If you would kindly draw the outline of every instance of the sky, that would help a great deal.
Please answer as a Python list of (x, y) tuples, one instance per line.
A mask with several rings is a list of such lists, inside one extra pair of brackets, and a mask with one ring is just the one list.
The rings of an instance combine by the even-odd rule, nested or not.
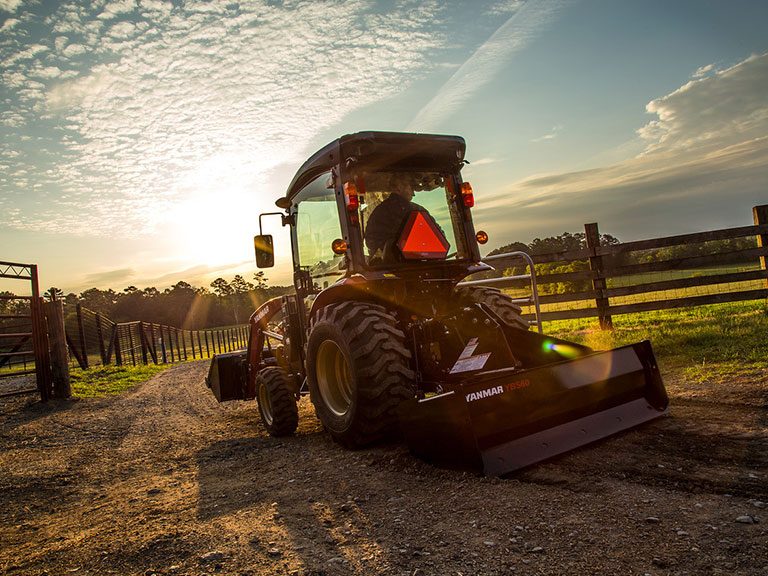
[[(768, 203), (768, 1), (647, 0), (303, 1), (98, 0), (81, 2), (0, 1), (0, 260), (38, 264), (42, 286), (78, 292), (88, 288), (167, 287), (181, 280), (200, 286), (238, 273), (249, 279), (255, 271), (252, 236), (259, 232), (258, 214), (274, 208), (300, 164), (317, 149), (341, 135), (367, 129), (457, 134), (466, 138), (468, 164), (462, 173), (475, 189), (474, 225), (489, 232), (488, 250), (511, 242), (580, 231), (588, 221), (624, 241), (751, 224), (751, 207)], [(272, 283), (290, 283), (289, 242), (284, 231), (267, 221), (264, 232), (275, 234), (278, 265), (266, 273)]]

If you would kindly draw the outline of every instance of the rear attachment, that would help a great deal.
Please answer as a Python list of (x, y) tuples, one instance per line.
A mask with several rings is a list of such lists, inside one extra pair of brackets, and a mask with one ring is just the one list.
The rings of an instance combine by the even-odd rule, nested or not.
[(506, 369), (478, 373), (452, 391), (420, 400), (407, 401), (401, 405), (401, 425), (411, 452), (426, 460), (441, 464), (482, 467), (485, 474), (497, 476), (514, 471), (657, 418), (668, 412), (668, 399), (649, 341), (644, 341), (610, 351), (590, 354), (574, 360), (559, 362), (521, 371)]
[(248, 394), (247, 365), (246, 351), (237, 351), (214, 355), (205, 382), (219, 402), (252, 398), (253, 394)]

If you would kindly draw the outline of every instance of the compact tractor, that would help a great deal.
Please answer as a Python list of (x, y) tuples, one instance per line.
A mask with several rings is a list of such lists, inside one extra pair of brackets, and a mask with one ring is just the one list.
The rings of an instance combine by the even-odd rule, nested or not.
[[(219, 401), (256, 398), (263, 427), (273, 436), (292, 435), (298, 424), (298, 399), (308, 393), (320, 422), (337, 443), (354, 449), (393, 436), (404, 437), (413, 453), (435, 463), (481, 466), (486, 474), (502, 475), (666, 414), (668, 400), (651, 347), (647, 341), (603, 352), (532, 331), (516, 302), (502, 291), (461, 282), (469, 275), (494, 269), (482, 262), (478, 244), (487, 241), (487, 234), (473, 228), (474, 191), (460, 174), (465, 162), (465, 140), (456, 136), (376, 132), (362, 132), (341, 137), (319, 150), (303, 164), (276, 205), (283, 211), (261, 214), (258, 220), (274, 216), (290, 227), (295, 293), (267, 301), (251, 315), (248, 351), (215, 356), (207, 381)], [(255, 239), (257, 267), (274, 266), (273, 236), (260, 233)]]

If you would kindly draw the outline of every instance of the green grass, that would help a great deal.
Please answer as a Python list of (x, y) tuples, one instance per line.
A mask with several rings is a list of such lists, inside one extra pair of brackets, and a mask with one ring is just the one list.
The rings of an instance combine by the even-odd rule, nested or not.
[(686, 376), (697, 380), (737, 373), (745, 373), (768, 367), (768, 305), (764, 301), (755, 301), (712, 305), (614, 316), (614, 330), (600, 330), (595, 319), (581, 319), (544, 322), (545, 333), (584, 344), (598, 350), (604, 350), (646, 339), (650, 340), (658, 360), (665, 368), (681, 370)]
[(136, 366), (101, 366), (83, 370), (78, 368), (70, 370), (71, 387), (73, 396), (83, 398), (92, 398), (121, 393), (139, 384), (148, 380), (155, 375), (171, 366), (171, 364), (161, 365), (150, 364), (146, 366), (142, 365)]

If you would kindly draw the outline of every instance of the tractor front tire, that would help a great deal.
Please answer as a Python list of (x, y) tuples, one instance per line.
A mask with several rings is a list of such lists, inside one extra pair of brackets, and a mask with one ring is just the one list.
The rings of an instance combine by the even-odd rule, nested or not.
[(382, 306), (370, 303), (350, 301), (326, 306), (312, 321), (307, 346), (306, 363), (310, 395), (318, 417), (335, 441), (349, 448), (358, 448), (393, 435), (397, 429), (397, 409), (401, 402), (414, 397), (414, 374), (409, 365), (411, 354), (405, 345), (405, 335), (399, 328), (395, 317)]
[(259, 371), (256, 377), (257, 400), (261, 421), (264, 427), (270, 435), (277, 437), (290, 435), (294, 433), (298, 425), (298, 410), (295, 387), (288, 374), (282, 367), (268, 367)]
[(494, 288), (474, 286), (476, 287), (459, 287), (456, 291), (459, 301), (465, 305), (468, 303), (480, 303), (486, 305), (492, 310), (510, 327), (523, 330), (529, 330), (529, 325), (527, 321), (522, 318), (522, 311), (521, 307), (514, 303), (510, 297), (499, 290)]

